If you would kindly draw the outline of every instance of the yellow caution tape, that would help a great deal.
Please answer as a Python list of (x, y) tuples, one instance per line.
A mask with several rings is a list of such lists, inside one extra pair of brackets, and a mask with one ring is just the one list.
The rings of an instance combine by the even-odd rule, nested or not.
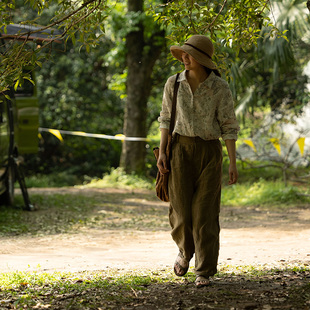
[(49, 132), (53, 134), (61, 141), (63, 141), (61, 134), (68, 135), (72, 135), (79, 136), (96, 138), (113, 140), (128, 141), (142, 141), (149, 142), (153, 140), (147, 138), (141, 137), (125, 137), (124, 135), (120, 134), (114, 136), (110, 135), (100, 134), (87, 133), (79, 131), (72, 131), (60, 130), (45, 128), (41, 128), (40, 126), (39, 131), (42, 132)]
[(63, 138), (62, 137), (59, 130), (53, 129), (48, 129), (49, 132), (55, 136), (62, 142), (63, 142)]
[(302, 137), (298, 139), (297, 142), (298, 145), (300, 150), (301, 156), (303, 156), (304, 152), (305, 141), (305, 137)]
[[(152, 139), (141, 137), (127, 137), (122, 134), (118, 134), (114, 136), (110, 135), (88, 133), (80, 131), (72, 131), (60, 130), (47, 128), (43, 128), (39, 127), (39, 132), (49, 132), (58, 138), (62, 142), (64, 141), (62, 135), (62, 134), (67, 135), (72, 135), (79, 136), (96, 138), (112, 140), (127, 141), (143, 141), (147, 142), (156, 141), (159, 139)], [(270, 138), (269, 140), (277, 151), (280, 156), (281, 154), (281, 149), (280, 142), (278, 138)], [(305, 137), (300, 137), (297, 141), (300, 151), (302, 157), (304, 153), (305, 141)], [(252, 140), (250, 139), (244, 139), (243, 142), (252, 148), (256, 152), (258, 152)]]
[(255, 152), (257, 152), (256, 148), (252, 140), (244, 140), (244, 143), (251, 147), (254, 151)]
[(280, 156), (281, 154), (281, 147), (279, 141), (279, 139), (277, 138), (272, 138), (268, 140), (273, 144), (274, 147), (277, 151)]

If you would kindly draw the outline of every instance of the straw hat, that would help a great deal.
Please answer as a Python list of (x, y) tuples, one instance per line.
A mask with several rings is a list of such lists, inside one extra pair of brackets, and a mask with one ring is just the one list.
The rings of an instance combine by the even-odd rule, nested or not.
[(181, 46), (170, 46), (170, 50), (173, 56), (177, 59), (182, 62), (182, 53), (185, 52), (191, 55), (197, 62), (206, 67), (213, 70), (217, 69), (216, 65), (213, 63), (212, 58), (214, 52), (214, 48), (212, 43), (210, 39), (203, 35), (193, 35)]

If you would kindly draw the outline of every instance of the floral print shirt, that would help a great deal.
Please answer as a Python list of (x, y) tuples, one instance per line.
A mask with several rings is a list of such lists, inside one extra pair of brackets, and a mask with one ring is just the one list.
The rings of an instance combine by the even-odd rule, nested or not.
[[(174, 133), (185, 136), (193, 137), (198, 136), (205, 140), (211, 140), (221, 138), (224, 140), (229, 139), (237, 140), (237, 136), (239, 129), (234, 110), (233, 98), (227, 82), (212, 72), (205, 81), (200, 84), (193, 94), (186, 77), (186, 69), (179, 76), (178, 81), (180, 82), (177, 97), (176, 120), (174, 129)], [(164, 88), (162, 107), (158, 120), (160, 123), (160, 128), (164, 128), (169, 129), (172, 104), (173, 92), (176, 75), (168, 78)]]

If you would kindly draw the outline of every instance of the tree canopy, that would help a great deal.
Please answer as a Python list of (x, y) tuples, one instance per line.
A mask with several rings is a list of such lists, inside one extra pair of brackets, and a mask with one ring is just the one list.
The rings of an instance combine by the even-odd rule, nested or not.
[(307, 86), (308, 78), (303, 72), (305, 64), (309, 62), (310, 58), (308, 51), (310, 47), (310, 42), (309, 38), (310, 30), (310, 25), (304, 1), (297, 0), (291, 1), (277, 1), (273, 2), (273, 13), (276, 19), (276, 24), (279, 29), (286, 34), (286, 39), (282, 38), (275, 39), (264, 34), (267, 30), (263, 27), (261, 37), (257, 39), (257, 44), (252, 46), (246, 53), (242, 52), (236, 57), (231, 69), (232, 81), (231, 86), (238, 102), (237, 113), (243, 115), (249, 110), (253, 112), (255, 108), (267, 107), (270, 106), (272, 110), (277, 109), (283, 105), (298, 110), (309, 101), (309, 95), (307, 95)]
[[(303, 92), (306, 79), (301, 74), (303, 64), (307, 62), (307, 43), (300, 39), (300, 33), (309, 26), (309, 16), (301, 8), (306, 8), (304, 1), (298, 0), (291, 1), (245, 0), (195, 1), (189, 0), (167, 1), (140, 0), (136, 1), (93, 0), (82, 2), (53, 0), (47, 1), (31, 0), (26, 3), (20, 0), (8, 0), (0, 3), (0, 27), (2, 36), (6, 34), (6, 26), (13, 23), (37, 26), (36, 30), (22, 32), (1, 43), (0, 92), (4, 93), (10, 87), (16, 87), (30, 77), (22, 68), (38, 68), (37, 81), (40, 91), (41, 125), (74, 130), (90, 130), (114, 134), (123, 133), (128, 136), (146, 137), (160, 110), (160, 100), (163, 84), (168, 76), (180, 70), (180, 65), (169, 57), (168, 45), (181, 44), (192, 34), (205, 34), (211, 37), (215, 45), (215, 59), (224, 76), (226, 74), (238, 104), (238, 110), (242, 115), (250, 108), (260, 104), (275, 106), (284, 101), (305, 104)], [(123, 142), (123, 153), (133, 157), (133, 161), (128, 163), (128, 172), (144, 169), (145, 143), (135, 150), (128, 149)], [(29, 42), (30, 36), (40, 31), (44, 33), (48, 28), (51, 34), (49, 40)], [(105, 153), (109, 154), (104, 166), (116, 165), (111, 148), (105, 147)], [(138, 168), (132, 165), (136, 158), (140, 158), (140, 154), (144, 154)], [(138, 116), (134, 113), (127, 113), (132, 107), (136, 103)], [(279, 10), (282, 14), (279, 19), (277, 6), (282, 6)], [(126, 127), (129, 121), (132, 126), (130, 130)], [(293, 23), (292, 16), (300, 22)], [(75, 142), (69, 152), (73, 152)], [(136, 78), (139, 71), (140, 77)]]
[[(0, 91), (3, 92), (13, 85), (16, 87), (24, 81), (22, 80), (31, 78), (23, 72), (23, 67), (41, 67), (44, 60), (48, 58), (48, 52), (52, 47), (52, 43), (61, 39), (65, 41), (71, 39), (73, 43), (79, 44), (88, 51), (99, 42), (103, 35), (104, 27), (104, 21), (108, 15), (107, 11), (108, 7), (106, 1), (98, 0), (89, 0), (84, 2), (74, 1), (62, 1), (52, 0), (48, 1), (34, 0), (30, 0), (25, 5), (23, 1), (17, 0), (1, 1), (0, 8), (0, 29), (2, 38), (11, 39), (9, 43), (4, 46), (3, 39), (1, 44), (0, 87)], [(36, 29), (21, 31), (15, 35), (7, 37), (7, 26), (15, 23), (19, 23), (23, 25), (39, 26)], [(52, 30), (47, 40), (34, 40), (34, 44), (29, 44), (30, 39), (39, 32), (43, 32), (47, 30)], [(60, 33), (55, 31), (60, 29)]]
[[(22, 68), (27, 65), (41, 66), (48, 53), (41, 53), (48, 50), (56, 39), (72, 40), (73, 44), (78, 44), (87, 51), (102, 41), (111, 12), (122, 1), (102, 0), (89, 0), (84, 2), (51, 0), (47, 1), (31, 0), (27, 2), (28, 8), (25, 15), (25, 7), (21, 5), (20, 0), (1, 1), (0, 10), (1, 20), (0, 25), (1, 33), (6, 33), (6, 26), (12, 23), (21, 23), (27, 25), (43, 25), (39, 30), (54, 29), (60, 30), (61, 34), (54, 36), (51, 40), (42, 42), (33, 46), (26, 43), (30, 36), (40, 30), (22, 32), (15, 36), (1, 56), (0, 79), (0, 92), (4, 91), (13, 84), (17, 86), (24, 78)], [(268, 27), (268, 32), (263, 35), (280, 36), (284, 35), (272, 24), (270, 17), (270, 1), (265, 0), (245, 1), (235, 0), (195, 2), (191, 0), (168, 1), (143, 1), (146, 8), (146, 14), (127, 14), (125, 30), (129, 32), (136, 29), (138, 20), (152, 16), (166, 32), (168, 40), (173, 43), (181, 42), (192, 33), (209, 34), (217, 44), (234, 50), (238, 53), (240, 49), (245, 50), (251, 47), (261, 35), (261, 27)], [(218, 53), (218, 62), (223, 62), (226, 58), (226, 53)]]

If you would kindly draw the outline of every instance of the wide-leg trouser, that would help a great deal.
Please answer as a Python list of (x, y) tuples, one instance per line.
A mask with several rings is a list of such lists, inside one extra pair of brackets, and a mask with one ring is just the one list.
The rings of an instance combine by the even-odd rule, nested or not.
[(217, 265), (219, 253), (219, 236), (220, 230), (219, 221), (222, 171), (222, 146), (219, 140), (213, 140), (205, 141), (198, 137), (187, 137), (177, 135), (173, 144), (171, 160), (171, 170), (169, 180), (169, 194), (170, 200), (169, 219), (172, 230), (171, 235), (185, 259), (190, 260), (195, 253), (195, 275), (212, 276), (217, 272)]

